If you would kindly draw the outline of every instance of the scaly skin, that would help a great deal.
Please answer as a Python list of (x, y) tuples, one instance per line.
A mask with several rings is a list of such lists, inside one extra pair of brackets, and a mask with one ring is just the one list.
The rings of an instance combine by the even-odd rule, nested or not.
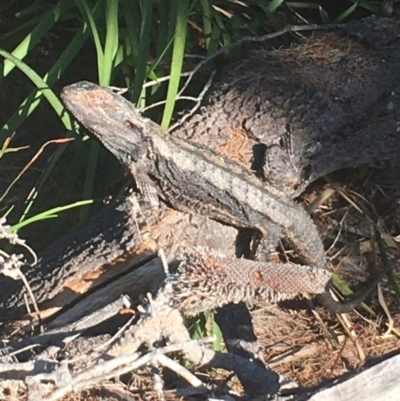
[[(81, 123), (91, 132), (125, 165), (131, 170), (145, 199), (156, 207), (158, 200), (157, 195), (176, 209), (187, 212), (202, 214), (232, 226), (256, 229), (264, 236), (269, 236), (276, 240), (283, 238), (292, 246), (304, 264), (326, 270), (326, 259), (323, 245), (315, 225), (304, 209), (275, 188), (262, 182), (240, 165), (207, 148), (168, 135), (158, 125), (147, 119), (140, 116), (133, 104), (112, 90), (84, 81), (65, 87), (61, 95), (66, 106)], [(325, 293), (318, 295), (318, 299), (332, 312), (343, 313), (350, 311), (360, 304), (382, 277), (383, 272), (368, 286), (368, 290), (348, 302), (341, 303), (334, 300), (329, 291), (331, 279), (327, 284)]]

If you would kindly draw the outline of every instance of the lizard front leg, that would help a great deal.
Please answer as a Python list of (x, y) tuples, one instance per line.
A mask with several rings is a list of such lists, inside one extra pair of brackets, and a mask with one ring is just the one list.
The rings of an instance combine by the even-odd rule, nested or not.
[(159, 201), (157, 188), (155, 184), (148, 175), (149, 168), (148, 165), (149, 163), (147, 159), (143, 157), (138, 162), (129, 164), (129, 169), (133, 176), (135, 180), (138, 189), (141, 194), (151, 210), (158, 210), (160, 205), (159, 206)]

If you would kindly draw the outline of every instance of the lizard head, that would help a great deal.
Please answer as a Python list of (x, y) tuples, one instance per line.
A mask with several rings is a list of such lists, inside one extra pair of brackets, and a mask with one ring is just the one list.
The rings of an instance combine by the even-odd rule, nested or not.
[(111, 88), (107, 87), (102, 87), (87, 81), (83, 81), (64, 87), (61, 93), (61, 97), (66, 107), (83, 126), (89, 131), (124, 165), (129, 165), (138, 158), (140, 157), (142, 145), (145, 140), (142, 129), (138, 112), (133, 104), (120, 95), (121, 91), (117, 92)]

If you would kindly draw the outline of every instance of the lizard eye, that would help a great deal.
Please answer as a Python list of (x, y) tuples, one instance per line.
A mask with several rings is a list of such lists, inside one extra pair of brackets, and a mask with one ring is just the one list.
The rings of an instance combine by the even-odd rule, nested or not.
[(127, 160), (130, 165), (133, 161), (132, 155), (131, 154), (127, 154), (126, 157)]

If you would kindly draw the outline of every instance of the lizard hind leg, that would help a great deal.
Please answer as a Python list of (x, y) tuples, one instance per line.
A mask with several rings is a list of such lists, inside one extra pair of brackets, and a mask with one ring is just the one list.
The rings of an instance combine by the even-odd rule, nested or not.
[(249, 258), (254, 259), (259, 261), (263, 261), (267, 262), (271, 260), (276, 253), (277, 247), (279, 245), (281, 236), (281, 230), (277, 227), (272, 227), (268, 232), (254, 231), (251, 243), (250, 252)]

